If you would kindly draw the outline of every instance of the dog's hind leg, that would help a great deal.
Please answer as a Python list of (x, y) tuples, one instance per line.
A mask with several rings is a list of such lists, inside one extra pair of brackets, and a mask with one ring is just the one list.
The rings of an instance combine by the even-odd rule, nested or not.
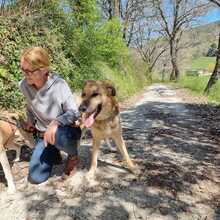
[(107, 138), (105, 138), (105, 142), (108, 146), (110, 150), (112, 147), (112, 146), (109, 139)]
[(97, 167), (97, 163), (98, 151), (100, 147), (101, 141), (101, 140), (93, 138), (92, 153), (91, 163), (89, 171), (87, 174), (88, 177), (90, 177), (94, 176), (95, 171)]
[(115, 152), (115, 148), (110, 138), (105, 138), (104, 141), (108, 147), (109, 151), (114, 152)]
[(16, 152), (16, 158), (13, 160), (16, 162), (20, 161), (21, 151), (21, 146), (15, 146), (15, 148), (13, 148)]
[(108, 138), (106, 138), (105, 141), (110, 150), (112, 150), (112, 146), (110, 142), (110, 139)]
[(16, 188), (14, 183), (12, 174), (9, 162), (7, 157), (6, 152), (5, 150), (2, 150), (3, 148), (1, 145), (0, 148), (2, 151), (0, 153), (0, 161), (3, 168), (4, 173), (7, 181), (8, 187), (8, 191), (9, 193), (13, 193), (16, 192)]
[(119, 134), (120, 135), (116, 135), (112, 137), (114, 140), (116, 144), (116, 145), (118, 148), (123, 157), (123, 158), (125, 161), (127, 165), (131, 172), (136, 173), (137, 173), (136, 168), (136, 166), (135, 166), (130, 158), (128, 153), (127, 150), (125, 143), (122, 136)]
[(86, 139), (86, 130), (87, 129), (83, 128), (81, 130), (81, 141), (84, 139)]

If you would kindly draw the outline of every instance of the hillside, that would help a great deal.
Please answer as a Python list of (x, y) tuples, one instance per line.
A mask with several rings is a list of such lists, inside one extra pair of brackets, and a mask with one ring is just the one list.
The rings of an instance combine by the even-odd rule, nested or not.
[(208, 49), (212, 43), (216, 43), (217, 45), (219, 31), (220, 29), (220, 22), (215, 22), (211, 23), (194, 28), (190, 31), (184, 33), (183, 36), (183, 48), (180, 52), (180, 58), (179, 60), (181, 68), (185, 70), (191, 68), (192, 64), (192, 60), (203, 56), (207, 54)]
[[(218, 36), (220, 29), (220, 21), (218, 22), (213, 22), (208, 24), (195, 27), (187, 30), (183, 33), (180, 44), (180, 48), (178, 56), (178, 63), (180, 71), (183, 73), (188, 70), (197, 69), (206, 68), (216, 62), (214, 57), (206, 57), (208, 50), (214, 42), (217, 46), (218, 40)], [(161, 73), (164, 71), (167, 73), (170, 73), (171, 69), (171, 65), (169, 59), (170, 53), (168, 48), (166, 51), (160, 58), (155, 69), (155, 72)], [(169, 74), (167, 76), (169, 79)], [(163, 38), (160, 39), (163, 40)]]
[(192, 46), (193, 52), (193, 54), (196, 58), (199, 54), (200, 56), (206, 54), (209, 47), (212, 43), (216, 43), (217, 45), (218, 36), (220, 28), (220, 22), (214, 22), (206, 25), (200, 26), (196, 28), (193, 29), (193, 33), (191, 34), (190, 32), (191, 38), (194, 41)]

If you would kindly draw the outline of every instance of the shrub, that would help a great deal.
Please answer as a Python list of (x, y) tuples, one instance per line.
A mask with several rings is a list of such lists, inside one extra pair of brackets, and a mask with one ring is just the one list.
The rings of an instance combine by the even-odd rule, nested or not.
[[(34, 10), (28, 9), (26, 15), (21, 16), (20, 11), (12, 16), (4, 17), (0, 17), (0, 36), (1, 40), (0, 49), (0, 107), (15, 108), (21, 108), (23, 100), (18, 88), (18, 83), (22, 78), (22, 74), (19, 67), (19, 59), (21, 51), (25, 48), (32, 46), (41, 46), (47, 49), (51, 57), (53, 69), (62, 75), (67, 81), (73, 90), (81, 88), (84, 80), (91, 79), (95, 79), (112, 78), (114, 80), (119, 79), (124, 82), (123, 87), (124, 91), (122, 92), (125, 95), (130, 94), (140, 88), (145, 84), (145, 76), (143, 76), (131, 66), (131, 62), (128, 49), (123, 41), (120, 24), (116, 19), (104, 22), (99, 18), (95, 0), (83, 0), (78, 3), (78, 1), (69, 1), (65, 0), (61, 8), (59, 1), (48, 1)], [(110, 77), (98, 64), (103, 63), (106, 68), (115, 76)], [(128, 91), (125, 85), (129, 85), (129, 93), (123, 92)]]

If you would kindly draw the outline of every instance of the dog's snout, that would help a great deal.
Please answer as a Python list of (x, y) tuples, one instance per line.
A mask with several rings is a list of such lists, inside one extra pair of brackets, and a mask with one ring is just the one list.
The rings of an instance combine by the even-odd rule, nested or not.
[(86, 107), (84, 104), (81, 104), (79, 107), (79, 111), (81, 112), (85, 112), (87, 108)]

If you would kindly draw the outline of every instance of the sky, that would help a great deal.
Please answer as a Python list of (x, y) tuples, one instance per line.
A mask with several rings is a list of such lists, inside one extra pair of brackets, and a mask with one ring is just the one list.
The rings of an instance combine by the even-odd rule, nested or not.
[[(201, 18), (200, 17), (200, 21), (203, 25), (204, 24), (210, 23), (216, 21), (220, 21), (220, 9), (216, 8), (215, 8), (211, 10), (210, 10), (207, 15), (206, 15)], [(0, 0), (0, 4), (2, 1), (3, 0)]]
[(216, 21), (220, 21), (220, 9), (213, 9), (209, 11), (207, 15), (203, 16), (200, 21), (201, 21), (201, 23), (205, 24), (210, 23)]

